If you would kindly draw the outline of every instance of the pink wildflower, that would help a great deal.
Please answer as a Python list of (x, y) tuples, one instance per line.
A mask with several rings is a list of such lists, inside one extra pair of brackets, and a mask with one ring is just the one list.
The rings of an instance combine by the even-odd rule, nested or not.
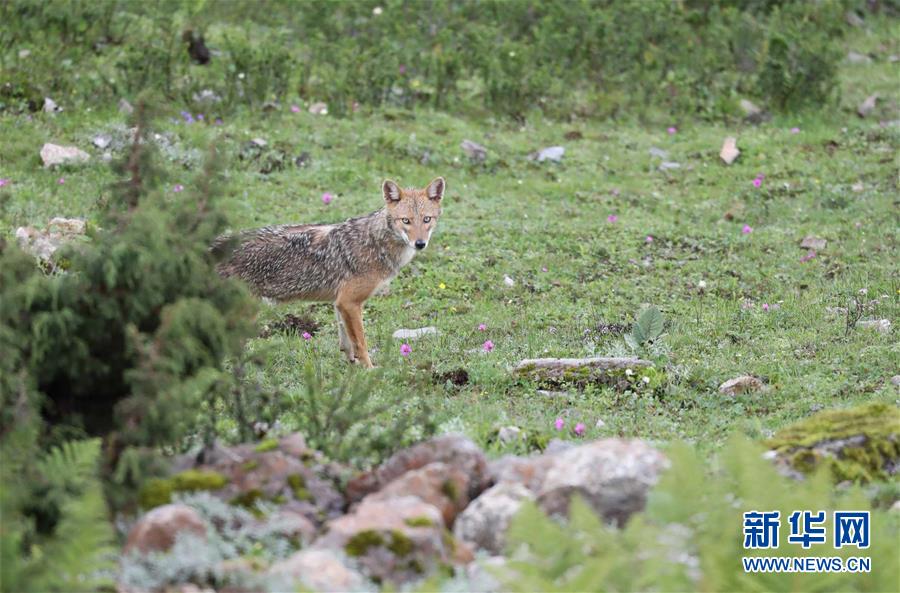
[(490, 340), (488, 340), (484, 342), (483, 346), (483, 350), (486, 352), (491, 352), (494, 348), (494, 343)]
[(607, 222), (610, 223), (614, 223), (618, 221), (618, 216), (615, 214), (610, 214), (607, 218)]
[(557, 417), (554, 424), (555, 428), (557, 431), (561, 431), (563, 428), (565, 423), (563, 419), (561, 417)]
[(645, 242), (648, 243), (648, 244), (653, 242), (654, 241), (654, 237), (651, 235), (647, 235), (645, 239)]
[(541, 267), (542, 272), (548, 272), (548, 268), (546, 266), (542, 266), (542, 269)]
[(794, 127), (790, 129), (791, 134), (796, 134), (800, 133), (800, 128), (798, 127)]
[(406, 72), (406, 66), (402, 64), (400, 64), (398, 70), (400, 75), (404, 75)]
[(762, 183), (762, 179), (759, 177), (758, 177), (754, 179), (752, 183), (754, 187), (759, 188), (761, 187)]
[(577, 423), (574, 429), (575, 434), (580, 437), (581, 435), (582, 437), (585, 432), (586, 428), (584, 424), (579, 422), (580, 423)]
[(749, 234), (753, 232), (753, 228), (749, 225), (745, 224), (742, 229), (742, 233), (745, 234)]
[(58, 180), (58, 184), (60, 184), (61, 185), (65, 183), (65, 178), (61, 177)]
[(667, 128), (667, 132), (669, 135), (673, 135), (677, 133), (677, 128), (673, 126)]
[(483, 323), (482, 323), (478, 325), (478, 330), (481, 331), (486, 331), (486, 325)]
[(181, 184), (176, 184), (173, 188), (173, 192), (176, 193), (178, 193), (184, 190), (184, 186)]
[(769, 310), (769, 304), (767, 303), (763, 303), (761, 307), (762, 307), (762, 310), (768, 312)]
[(333, 195), (328, 192), (324, 192), (321, 198), (323, 203), (327, 205), (328, 204), (333, 200)]
[(296, 113), (300, 112), (300, 108), (298, 105), (294, 104), (290, 107), (291, 112)]
[(11, 179), (7, 178), (0, 178), (0, 187), (3, 187), (11, 183)]
[(312, 335), (308, 332), (304, 331), (301, 336), (305, 341), (310, 341), (312, 337)]
[(800, 262), (804, 263), (816, 257), (816, 252), (811, 250), (806, 254), (800, 258)]
[(405, 343), (400, 346), (400, 352), (402, 356), (407, 357), (411, 354), (412, 350), (410, 345), (407, 343)]

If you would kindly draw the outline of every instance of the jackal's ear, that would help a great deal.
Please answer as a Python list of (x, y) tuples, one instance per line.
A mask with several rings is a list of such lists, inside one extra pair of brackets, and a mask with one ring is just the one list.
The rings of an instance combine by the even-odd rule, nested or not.
[(445, 189), (446, 183), (443, 177), (438, 177), (431, 181), (431, 182), (426, 189), (426, 193), (429, 199), (440, 201), (443, 197)]
[(384, 199), (387, 203), (398, 202), (401, 198), (401, 191), (398, 185), (393, 180), (388, 179), (384, 181), (382, 186)]

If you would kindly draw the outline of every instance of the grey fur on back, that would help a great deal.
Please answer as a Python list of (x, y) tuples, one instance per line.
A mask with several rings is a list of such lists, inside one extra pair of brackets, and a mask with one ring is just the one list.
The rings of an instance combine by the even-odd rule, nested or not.
[(403, 263), (403, 253), (409, 248), (392, 227), (390, 219), (385, 210), (381, 209), (368, 215), (333, 224), (287, 225), (270, 226), (219, 237), (211, 247), (211, 251), (222, 259), (216, 268), (225, 277), (239, 277), (247, 282), (253, 292), (259, 296), (283, 301), (296, 299), (334, 301), (342, 284), (351, 278), (370, 274), (389, 278), (395, 276)]

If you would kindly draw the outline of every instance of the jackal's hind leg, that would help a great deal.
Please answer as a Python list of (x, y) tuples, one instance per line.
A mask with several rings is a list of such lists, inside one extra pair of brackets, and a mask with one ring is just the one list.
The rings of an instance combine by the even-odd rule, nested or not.
[(356, 356), (354, 346), (352, 340), (349, 338), (344, 320), (337, 306), (335, 304), (335, 312), (337, 320), (339, 339), (340, 350), (344, 353), (348, 360), (348, 361), (352, 363), (356, 361)]

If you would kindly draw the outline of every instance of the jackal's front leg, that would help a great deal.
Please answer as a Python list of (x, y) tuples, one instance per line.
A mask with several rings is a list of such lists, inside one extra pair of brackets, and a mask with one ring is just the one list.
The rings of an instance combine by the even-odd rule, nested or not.
[(340, 349), (351, 363), (356, 362), (356, 354), (352, 340), (350, 340), (345, 323), (339, 308), (335, 304), (335, 312), (337, 321), (339, 338), (339, 343)]
[(362, 308), (361, 304), (355, 303), (343, 303), (339, 301), (336, 306), (344, 322), (345, 329), (352, 344), (355, 352), (355, 359), (366, 368), (375, 368), (369, 357), (362, 320)]

